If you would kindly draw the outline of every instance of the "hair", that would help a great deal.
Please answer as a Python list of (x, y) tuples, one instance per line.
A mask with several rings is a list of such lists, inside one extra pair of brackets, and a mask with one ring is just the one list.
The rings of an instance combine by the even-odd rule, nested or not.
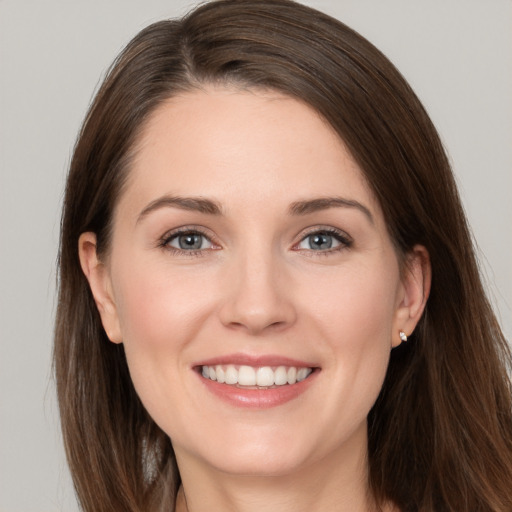
[(67, 181), (62, 218), (59, 263), (59, 292), (54, 351), (54, 364), (64, 443), (78, 499), (84, 511), (151, 511), (164, 505), (172, 511), (180, 480), (171, 441), (146, 412), (132, 385), (122, 345), (110, 343), (104, 331), (88, 283), (80, 268), (77, 243), (82, 232), (96, 232), (99, 256), (108, 254), (113, 213), (127, 177), (139, 134), (149, 116), (168, 98), (212, 84), (278, 91), (308, 104), (329, 122), (355, 158), (381, 207), (391, 238), (402, 261), (415, 244), (422, 244), (429, 252), (433, 278), (427, 308), (409, 342), (393, 350), (382, 390), (368, 417), (369, 487), (377, 503), (393, 502), (401, 511), (512, 511), (512, 400), (510, 351), (484, 292), (468, 227), (445, 151), (433, 125), (414, 92), (387, 58), (364, 38), (340, 22), (313, 9), (287, 0), (221, 0), (204, 4), (181, 19), (157, 22), (138, 33), (113, 63), (86, 116), (75, 147)]

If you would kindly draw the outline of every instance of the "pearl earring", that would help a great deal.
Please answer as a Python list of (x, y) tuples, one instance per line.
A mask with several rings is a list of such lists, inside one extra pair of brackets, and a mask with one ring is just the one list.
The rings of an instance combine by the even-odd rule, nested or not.
[(408, 338), (406, 334), (404, 333), (406, 332), (400, 331), (399, 334), (399, 336), (402, 342), (407, 342)]

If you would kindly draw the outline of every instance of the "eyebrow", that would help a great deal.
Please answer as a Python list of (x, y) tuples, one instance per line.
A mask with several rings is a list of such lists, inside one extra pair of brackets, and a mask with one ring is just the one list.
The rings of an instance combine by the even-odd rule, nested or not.
[(213, 215), (222, 215), (222, 209), (220, 204), (212, 200), (199, 197), (186, 197), (165, 195), (151, 202), (142, 210), (137, 219), (137, 223), (139, 222), (150, 213), (158, 209), (166, 207), (172, 207), (190, 211), (195, 211), (201, 213)]
[[(191, 197), (173, 196), (165, 195), (151, 202), (142, 210), (137, 219), (137, 223), (139, 222), (150, 213), (158, 209), (166, 207), (172, 207), (212, 215), (222, 215), (222, 207), (218, 202), (200, 197)], [(374, 219), (369, 209), (358, 201), (353, 200), (340, 197), (323, 197), (309, 200), (293, 202), (289, 208), (289, 214), (296, 216), (301, 216), (332, 208), (354, 208), (362, 212), (369, 220), (373, 225)]]
[(374, 225), (374, 219), (369, 209), (359, 202), (354, 200), (340, 197), (322, 197), (309, 200), (295, 202), (290, 205), (289, 210), (290, 214), (295, 215), (307, 215), (315, 212), (333, 208), (353, 208), (362, 212), (369, 220)]

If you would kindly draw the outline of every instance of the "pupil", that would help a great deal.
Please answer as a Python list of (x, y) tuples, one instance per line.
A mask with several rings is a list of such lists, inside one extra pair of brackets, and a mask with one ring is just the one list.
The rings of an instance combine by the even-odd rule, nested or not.
[(330, 235), (323, 233), (317, 233), (317, 234), (310, 236), (310, 245), (312, 249), (327, 249), (331, 248), (332, 244), (332, 238)]
[(181, 249), (189, 250), (192, 249), (201, 249), (201, 235), (195, 234), (187, 234), (179, 236), (179, 245)]

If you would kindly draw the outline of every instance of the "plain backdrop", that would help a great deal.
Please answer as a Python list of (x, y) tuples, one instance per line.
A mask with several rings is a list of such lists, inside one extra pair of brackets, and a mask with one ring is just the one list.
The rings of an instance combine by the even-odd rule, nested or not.
[[(55, 265), (64, 179), (77, 132), (97, 84), (114, 57), (134, 34), (152, 21), (184, 14), (195, 2), (183, 0), (0, 0), (0, 416), (0, 512), (78, 511), (64, 459), (51, 374), (51, 351), (55, 296)], [(512, 0), (321, 0), (305, 2), (333, 15), (365, 35), (393, 61), (413, 86), (438, 128), (452, 160), (469, 220), (479, 245), (479, 253), (488, 288), (509, 340), (512, 332)]]

